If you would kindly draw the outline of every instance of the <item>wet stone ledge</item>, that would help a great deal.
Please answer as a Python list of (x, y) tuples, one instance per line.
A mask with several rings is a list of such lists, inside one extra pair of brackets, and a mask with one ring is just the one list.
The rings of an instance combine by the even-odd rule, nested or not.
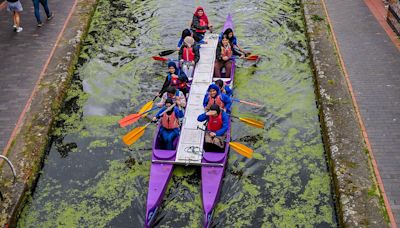
[(320, 0), (302, 0), (305, 18), (309, 48), (313, 66), (318, 108), (320, 112), (320, 119), (322, 127), (324, 144), (328, 159), (335, 197), (338, 219), (340, 227), (389, 227), (388, 218), (372, 167), (368, 149), (364, 141), (347, 83), (335, 47), (326, 13)]
[(57, 47), (44, 76), (40, 83), (40, 87), (35, 94), (30, 107), (21, 125), (18, 133), (14, 139), (7, 155), (14, 165), (17, 172), (17, 178), (15, 182), (12, 181), (12, 175), (11, 171), (7, 165), (0, 166), (0, 190), (4, 198), (0, 203), (0, 227), (15, 227), (19, 215), (27, 200), (31, 197), (31, 193), (34, 188), (42, 166), (49, 143), (50, 139), (51, 128), (55, 118), (59, 113), (65, 94), (71, 83), (73, 70), (78, 58), (80, 50), (81, 42), (84, 38), (92, 15), (96, 6), (97, 0), (78, 0), (77, 5)]

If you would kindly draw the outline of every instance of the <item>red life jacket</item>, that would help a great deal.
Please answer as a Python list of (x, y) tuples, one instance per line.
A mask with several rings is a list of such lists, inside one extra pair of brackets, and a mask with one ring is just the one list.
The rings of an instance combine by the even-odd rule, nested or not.
[(221, 47), (221, 53), (222, 57), (226, 56), (230, 58), (231, 57), (233, 53), (230, 45), (229, 44), (228, 48)]
[(214, 132), (220, 130), (222, 127), (223, 122), (222, 121), (222, 111), (217, 117), (211, 116), (209, 116), (208, 125), (207, 123), (207, 128), (209, 131), (213, 131)]
[(220, 95), (218, 95), (214, 98), (212, 98), (209, 94), (209, 100), (207, 106), (207, 107), (211, 107), (212, 104), (216, 104), (222, 109), (224, 109), (225, 106), (221, 99)]
[[(201, 19), (199, 19), (199, 25), (202, 26), (207, 26), (207, 22), (205, 20)], [(196, 29), (196, 32), (199, 33), (204, 33), (207, 31), (205, 30)]]
[(176, 118), (174, 109), (171, 114), (172, 115), (167, 115), (167, 113), (164, 113), (161, 119), (161, 123), (164, 128), (168, 129), (172, 129), (179, 128), (179, 122), (178, 118)]
[(172, 86), (176, 88), (177, 89), (181, 89), (186, 88), (186, 82), (184, 82), (180, 81), (178, 76), (172, 76), (171, 74), (170, 86)]
[(195, 55), (192, 47), (190, 48), (184, 47), (183, 49), (183, 53), (182, 58), (186, 61), (194, 61)]

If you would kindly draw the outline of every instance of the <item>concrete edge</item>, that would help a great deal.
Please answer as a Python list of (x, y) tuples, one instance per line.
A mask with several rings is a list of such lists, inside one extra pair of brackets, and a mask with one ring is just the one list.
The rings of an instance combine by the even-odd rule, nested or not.
[(345, 70), (338, 54), (331, 32), (331, 27), (322, 0), (300, 0), (303, 6), (310, 57), (313, 70), (316, 93), (324, 144), (328, 159), (329, 170), (331, 174), (339, 226), (350, 227), (366, 226), (371, 227), (390, 227), (389, 220), (383, 197), (374, 172), (373, 161), (370, 156), (371, 151), (364, 140), (362, 127), (356, 110), (357, 104), (353, 103), (351, 92), (345, 77)]
[(50, 143), (51, 130), (56, 117), (60, 111), (67, 91), (71, 83), (76, 64), (80, 53), (81, 45), (85, 38), (89, 27), (92, 16), (96, 8), (97, 0), (76, 0), (71, 10), (71, 16), (66, 22), (66, 26), (60, 34), (60, 38), (57, 43), (55, 48), (50, 55), (47, 66), (43, 71), (43, 77), (40, 77), (32, 96), (31, 103), (27, 105), (26, 113), (21, 119), (20, 127), (10, 142), (10, 147), (6, 152), (17, 170), (17, 178), (16, 182), (11, 182), (11, 172), (7, 166), (4, 170), (0, 165), (0, 176), (5, 180), (0, 183), (0, 188), (5, 199), (0, 206), (0, 227), (15, 227), (19, 216), (25, 204), (29, 199), (36, 184)]

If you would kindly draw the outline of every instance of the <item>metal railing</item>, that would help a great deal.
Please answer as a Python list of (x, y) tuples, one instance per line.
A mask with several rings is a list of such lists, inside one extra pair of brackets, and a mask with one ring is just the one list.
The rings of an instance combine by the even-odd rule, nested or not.
[[(17, 177), (15, 169), (13, 165), (10, 160), (6, 157), (2, 155), (0, 155), (0, 158), (4, 159), (11, 169), (13, 174), (13, 182), (17, 181), (16, 180), (16, 176)], [(0, 190), (0, 199), (1, 201), (4, 200), (3, 196)]]

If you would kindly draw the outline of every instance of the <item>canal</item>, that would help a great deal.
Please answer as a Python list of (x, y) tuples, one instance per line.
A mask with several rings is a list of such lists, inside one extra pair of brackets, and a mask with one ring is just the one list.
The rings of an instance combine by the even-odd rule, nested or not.
[[(239, 61), (235, 79), (234, 97), (263, 104), (263, 108), (250, 107), (237, 103), (233, 104), (233, 114), (261, 119), (267, 123), (264, 129), (255, 129), (234, 120), (233, 125), (233, 141), (238, 141), (254, 149), (254, 159), (247, 159), (231, 151), (219, 202), (215, 209), (213, 225), (217, 227), (336, 227), (337, 223), (333, 201), (331, 182), (322, 141), (312, 74), (308, 52), (301, 6), (298, 0), (187, 1), (181, 0), (100, 0), (93, 18), (74, 73), (74, 80), (52, 134), (52, 142), (37, 185), (18, 222), (18, 227), (143, 227), (154, 125), (147, 128), (143, 137), (130, 147), (124, 145), (120, 137), (135, 127), (144, 125), (148, 120), (144, 119), (126, 129), (120, 128), (116, 122), (124, 116), (136, 112), (159, 91), (167, 72), (166, 63), (152, 61), (151, 57), (161, 51), (175, 47), (182, 30), (188, 26), (196, 5), (203, 6), (216, 31), (220, 31), (228, 13), (232, 14), (239, 43), (242, 47), (261, 57), (259, 62)], [(174, 172), (157, 219), (156, 227), (201, 227), (202, 209), (200, 191), (200, 169), (190, 167), (177, 167)]]

